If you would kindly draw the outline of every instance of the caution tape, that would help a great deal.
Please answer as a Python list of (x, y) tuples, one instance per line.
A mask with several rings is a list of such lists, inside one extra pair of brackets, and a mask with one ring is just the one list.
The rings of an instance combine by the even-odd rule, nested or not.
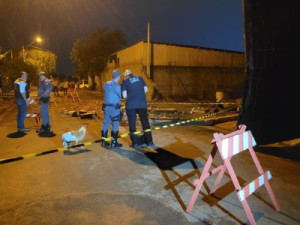
[[(52, 153), (68, 151), (70, 149), (91, 145), (104, 142), (105, 141), (110, 141), (114, 139), (112, 137), (108, 137), (108, 138), (91, 141), (80, 144), (55, 149), (41, 152), (28, 154), (21, 156), (5, 159), (0, 159), (0, 164), (4, 164), (8, 163), (22, 160), (45, 155), (52, 154)], [(216, 116), (216, 115), (224, 113), (231, 110), (232, 108), (217, 112), (216, 112), (208, 114), (195, 118), (182, 121), (152, 128), (134, 132), (132, 133), (128, 133), (119, 135), (118, 138), (123, 138), (134, 135), (137, 135), (153, 131), (172, 127), (177, 126), (184, 125), (199, 121), (207, 118)]]

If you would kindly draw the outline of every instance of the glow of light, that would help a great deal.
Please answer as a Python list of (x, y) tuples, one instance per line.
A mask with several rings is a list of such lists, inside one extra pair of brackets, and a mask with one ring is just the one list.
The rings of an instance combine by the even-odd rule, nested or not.
[(38, 36), (35, 40), (36, 42), (41, 43), (42, 41), (43, 40), (39, 37)]

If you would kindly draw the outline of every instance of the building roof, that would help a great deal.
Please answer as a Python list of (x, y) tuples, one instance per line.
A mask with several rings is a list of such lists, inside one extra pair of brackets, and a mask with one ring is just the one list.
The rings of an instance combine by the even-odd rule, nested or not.
[(54, 53), (46, 49), (41, 48), (34, 46), (27, 46), (23, 48), (28, 49), (35, 49), (41, 51), (48, 52), (54, 54)]
[[(167, 45), (180, 47), (191, 48), (197, 49), (210, 50), (225, 52), (229, 52), (233, 53), (244, 54), (244, 52), (238, 51), (229, 50), (223, 49), (210, 48), (206, 47), (198, 46), (189, 45), (177, 44), (165, 42), (159, 42), (151, 41), (151, 44), (154, 44)], [(129, 48), (141, 42), (146, 43), (148, 42), (145, 40), (141, 40), (129, 46), (125, 47), (124, 48), (119, 50), (120, 51), (115, 52), (112, 54), (110, 55), (116, 54), (116, 53)]]

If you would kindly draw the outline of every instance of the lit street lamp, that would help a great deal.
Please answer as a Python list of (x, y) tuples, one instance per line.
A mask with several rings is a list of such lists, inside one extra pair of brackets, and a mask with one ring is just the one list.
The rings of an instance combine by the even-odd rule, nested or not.
[(27, 47), (30, 46), (35, 43), (41, 43), (42, 41), (43, 40), (39, 37), (36, 37), (34, 41), (27, 45)]
[[(41, 43), (42, 41), (42, 40), (39, 36), (37, 37), (32, 41), (34, 42), (32, 42), (25, 47), (27, 47), (31, 46), (35, 43)], [(23, 62), (25, 62), (25, 52), (24, 45), (22, 45), (22, 50)]]

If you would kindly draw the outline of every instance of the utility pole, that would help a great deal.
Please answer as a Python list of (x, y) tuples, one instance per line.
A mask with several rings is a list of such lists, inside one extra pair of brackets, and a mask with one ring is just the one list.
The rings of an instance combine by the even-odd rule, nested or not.
[(23, 62), (25, 62), (25, 52), (24, 45), (22, 45), (22, 54)]
[(151, 50), (150, 35), (150, 22), (148, 22), (147, 31), (147, 75), (150, 79), (151, 77), (150, 71), (151, 57)]

